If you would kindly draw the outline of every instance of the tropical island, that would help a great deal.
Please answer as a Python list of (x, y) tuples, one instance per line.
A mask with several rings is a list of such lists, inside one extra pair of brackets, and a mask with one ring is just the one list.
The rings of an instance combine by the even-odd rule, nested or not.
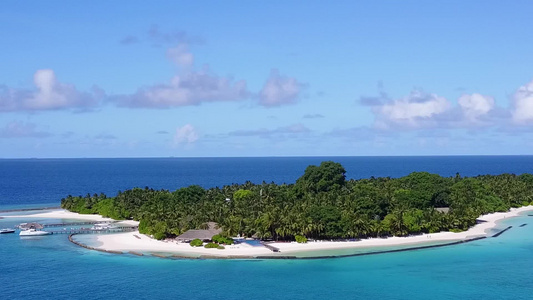
[(425, 172), (415, 172), (400, 178), (375, 178), (346, 180), (346, 172), (342, 165), (328, 160), (317, 166), (308, 166), (304, 173), (294, 184), (255, 183), (249, 182), (205, 189), (199, 186), (190, 186), (173, 191), (136, 188), (118, 193), (115, 197), (98, 194), (75, 197), (69, 196), (61, 200), (61, 208), (82, 214), (97, 214), (117, 220), (139, 220), (139, 232), (158, 240), (175, 238), (192, 229), (207, 229), (215, 223), (218, 230), (214, 243), (208, 244), (213, 248), (223, 244), (231, 244), (230, 236), (249, 237), (272, 241), (296, 241), (304, 244), (307, 240), (353, 240), (381, 237), (398, 237), (445, 232), (462, 232), (475, 225), (481, 215), (499, 212), (507, 212), (511, 209), (530, 205), (533, 198), (533, 174), (517, 174), (485, 175), (467, 178), (457, 174), (453, 177), (443, 177)]

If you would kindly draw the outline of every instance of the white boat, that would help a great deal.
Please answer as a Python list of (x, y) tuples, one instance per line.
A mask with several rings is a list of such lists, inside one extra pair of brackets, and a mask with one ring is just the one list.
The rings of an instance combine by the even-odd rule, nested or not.
[(16, 231), (13, 229), (0, 229), (0, 234), (14, 233)]
[(34, 228), (29, 228), (31, 229), (24, 230), (19, 233), (20, 236), (40, 236), (47, 235), (51, 234), (51, 232), (35, 230)]

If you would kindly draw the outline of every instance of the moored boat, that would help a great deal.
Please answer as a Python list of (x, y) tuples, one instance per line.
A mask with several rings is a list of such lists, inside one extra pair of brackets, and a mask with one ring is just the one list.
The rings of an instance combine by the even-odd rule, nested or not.
[(16, 231), (13, 229), (0, 229), (0, 234), (14, 233)]
[(19, 233), (20, 236), (40, 236), (47, 235), (51, 234), (51, 232), (36, 230), (33, 228), (29, 228), (31, 229), (24, 230)]

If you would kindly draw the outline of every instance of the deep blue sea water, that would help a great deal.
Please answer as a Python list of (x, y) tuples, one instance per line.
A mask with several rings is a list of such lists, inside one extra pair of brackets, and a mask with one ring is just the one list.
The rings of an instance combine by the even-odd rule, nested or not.
[[(497, 299), (533, 299), (533, 286), (530, 282), (533, 268), (533, 217), (525, 216), (503, 221), (498, 227), (514, 226), (499, 237), (449, 247), (339, 259), (263, 261), (211, 260), (166, 260), (157, 258), (107, 254), (84, 249), (71, 244), (64, 235), (25, 239), (13, 234), (0, 235), (0, 299), (230, 299)], [(192, 184), (208, 187), (233, 183), (270, 181), (292, 183), (302, 174), (307, 165), (330, 159), (344, 164), (349, 178), (360, 178), (372, 176), (402, 176), (414, 171), (427, 171), (453, 177), (456, 172), (467, 175), (533, 172), (533, 156), (504, 157), (484, 156), (462, 157), (359, 157), (313, 158), (137, 159), (39, 160), (0, 160), (0, 204), (2, 208), (28, 206), (57, 205), (64, 195), (103, 192), (110, 194), (135, 186), (174, 189)], [(0, 219), (0, 228), (12, 226), (23, 221), (16, 219)]]
[(346, 169), (348, 178), (391, 177), (401, 177), (415, 171), (425, 171), (446, 176), (454, 176), (457, 172), (464, 176), (474, 176), (482, 174), (520, 173), (533, 172), (533, 156), (443, 156), (429, 157), (299, 157), (245, 158), (168, 158), (112, 159), (40, 159), (0, 160), (0, 207), (36, 204), (59, 204), (60, 199), (68, 195), (83, 195), (103, 192), (113, 197), (120, 190), (148, 186), (155, 189), (167, 189), (171, 190), (195, 184), (200, 185), (206, 188), (244, 182), (248, 180), (257, 183), (265, 182), (294, 183), (304, 172), (306, 167), (312, 164), (317, 165), (326, 160), (331, 160), (341, 163)]

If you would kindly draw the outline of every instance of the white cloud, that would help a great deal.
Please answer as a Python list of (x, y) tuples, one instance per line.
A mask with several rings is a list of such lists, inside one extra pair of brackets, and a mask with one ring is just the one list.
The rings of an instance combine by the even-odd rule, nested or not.
[(4, 87), (0, 89), (0, 111), (27, 111), (50, 110), (70, 109), (74, 108), (79, 109), (85, 109), (98, 106), (102, 92), (95, 89), (92, 93), (79, 92), (73, 85), (61, 83), (56, 78), (54, 71), (49, 69), (42, 69), (36, 71), (34, 75), (34, 84), (36, 88), (32, 90), (15, 89)]
[(514, 122), (520, 124), (525, 124), (533, 122), (533, 80), (527, 84), (519, 88), (515, 93), (513, 99), (514, 103), (514, 108), (512, 112), (512, 117)]
[(288, 104), (294, 104), (298, 99), (301, 91), (304, 86), (294, 78), (287, 77), (281, 76), (277, 70), (272, 70), (270, 76), (265, 84), (259, 94), (259, 104), (263, 106), (270, 107), (280, 106)]
[(199, 138), (198, 134), (195, 129), (191, 124), (187, 124), (185, 125), (177, 128), (175, 133), (174, 136), (174, 145), (177, 146), (183, 144), (187, 145), (188, 144), (192, 144), (198, 140)]
[(375, 129), (410, 129), (433, 128), (469, 128), (492, 125), (496, 124), (496, 120), (504, 117), (505, 111), (496, 108), (494, 98), (476, 93), (462, 95), (457, 101), (457, 105), (454, 105), (445, 98), (434, 94), (429, 94), (418, 91), (413, 91), (406, 97), (395, 100), (391, 100), (386, 97), (380, 97), (380, 101), (372, 101), (372, 109), (376, 117), (374, 125)]
[(139, 108), (165, 108), (194, 105), (199, 105), (205, 102), (239, 101), (245, 99), (249, 94), (244, 80), (234, 82), (231, 78), (221, 77), (211, 74), (206, 70), (199, 72), (194, 71), (181, 76), (175, 76), (168, 83), (152, 86), (138, 90), (135, 94), (119, 96), (115, 98), (119, 106)]
[(374, 107), (374, 112), (376, 115), (376, 126), (380, 128), (387, 128), (397, 126), (414, 127), (414, 128), (426, 126), (434, 119), (437, 115), (442, 114), (450, 109), (451, 105), (445, 98), (432, 94), (428, 94), (418, 91), (414, 91), (409, 95), (401, 99), (391, 101), (380, 106)]
[(488, 114), (495, 106), (495, 100), (491, 97), (482, 95), (477, 93), (475, 93), (468, 95), (462, 95), (458, 100), (458, 104), (463, 114), (465, 121), (473, 123), (480, 123), (480, 118)]
[(188, 45), (182, 43), (173, 48), (169, 48), (166, 53), (168, 58), (178, 66), (181, 67), (190, 67), (192, 66), (194, 62), (194, 58), (193, 54), (189, 52)]
[(51, 134), (47, 132), (42, 131), (38, 131), (36, 125), (32, 123), (26, 123), (19, 121), (13, 121), (9, 123), (4, 127), (0, 129), (0, 138), (39, 138), (51, 136)]

